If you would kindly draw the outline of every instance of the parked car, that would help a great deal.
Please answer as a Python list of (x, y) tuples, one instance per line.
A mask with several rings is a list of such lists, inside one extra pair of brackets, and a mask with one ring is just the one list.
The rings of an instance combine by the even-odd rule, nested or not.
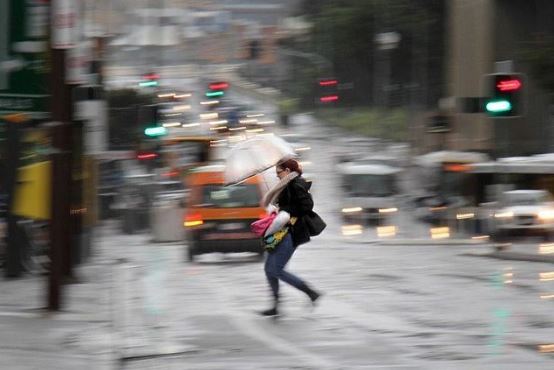
[(494, 213), (494, 220), (495, 230), (492, 236), (497, 240), (508, 236), (517, 235), (537, 235), (542, 236), (548, 239), (554, 234), (554, 202), (550, 193), (544, 190), (514, 190), (502, 193), (500, 201), (500, 206)]
[(262, 258), (264, 251), (260, 239), (250, 229), (250, 224), (254, 221), (265, 215), (265, 210), (259, 206), (262, 195), (262, 178), (258, 176), (253, 177), (237, 185), (225, 187), (223, 180), (224, 165), (209, 165), (194, 169), (187, 176), (186, 181), (189, 194), (183, 224), (186, 230), (186, 238), (188, 242), (187, 256), (189, 261), (193, 261), (196, 255), (214, 252), (228, 253), (241, 252), (255, 252)]

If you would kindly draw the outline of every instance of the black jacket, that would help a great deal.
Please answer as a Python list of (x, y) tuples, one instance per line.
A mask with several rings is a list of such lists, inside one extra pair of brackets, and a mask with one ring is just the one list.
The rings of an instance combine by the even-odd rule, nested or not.
[(313, 209), (313, 200), (309, 191), (312, 182), (308, 182), (303, 178), (299, 176), (290, 181), (280, 194), (277, 200), (279, 209), (288, 212), (293, 217), (297, 217), (297, 222), (291, 227), (291, 233), (294, 247), (310, 241), (310, 237), (309, 232), (305, 224), (303, 217)]

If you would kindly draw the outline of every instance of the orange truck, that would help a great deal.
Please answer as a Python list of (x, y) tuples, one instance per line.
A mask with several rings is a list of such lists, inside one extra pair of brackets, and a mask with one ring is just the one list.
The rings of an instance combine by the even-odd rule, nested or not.
[(186, 237), (188, 244), (187, 256), (189, 261), (193, 261), (196, 255), (214, 252), (226, 253), (245, 252), (252, 252), (257, 254), (262, 260), (264, 251), (260, 238), (250, 231), (250, 223), (266, 215), (264, 208), (260, 207), (260, 202), (264, 188), (261, 176), (255, 176), (237, 185), (224, 187), (223, 171), (224, 165), (208, 165), (191, 170), (188, 174), (185, 181), (190, 191), (184, 216), (183, 224), (186, 230)]

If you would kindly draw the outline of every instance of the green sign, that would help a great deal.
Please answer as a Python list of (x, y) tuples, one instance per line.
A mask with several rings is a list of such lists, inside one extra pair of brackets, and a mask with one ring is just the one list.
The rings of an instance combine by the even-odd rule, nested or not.
[(48, 45), (49, 7), (49, 1), (41, 0), (1, 0), (0, 5), (0, 114), (19, 112), (26, 112), (35, 118), (45, 118), (48, 114), (48, 87), (47, 80), (49, 49)]

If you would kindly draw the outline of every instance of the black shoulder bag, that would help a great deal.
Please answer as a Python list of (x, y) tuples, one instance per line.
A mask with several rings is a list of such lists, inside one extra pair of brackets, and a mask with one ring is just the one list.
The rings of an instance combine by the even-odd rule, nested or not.
[[(304, 222), (308, 230), (310, 236), (317, 236), (325, 229), (327, 225), (323, 220), (317, 213), (312, 210), (305, 215), (303, 217)], [(307, 192), (312, 200), (313, 204), (313, 199), (311, 193)]]
[(309, 213), (304, 216), (303, 217), (304, 221), (309, 232), (310, 237), (311, 236), (316, 236), (320, 234), (326, 227), (326, 223), (323, 220), (316, 212), (312, 211), (309, 212)]

